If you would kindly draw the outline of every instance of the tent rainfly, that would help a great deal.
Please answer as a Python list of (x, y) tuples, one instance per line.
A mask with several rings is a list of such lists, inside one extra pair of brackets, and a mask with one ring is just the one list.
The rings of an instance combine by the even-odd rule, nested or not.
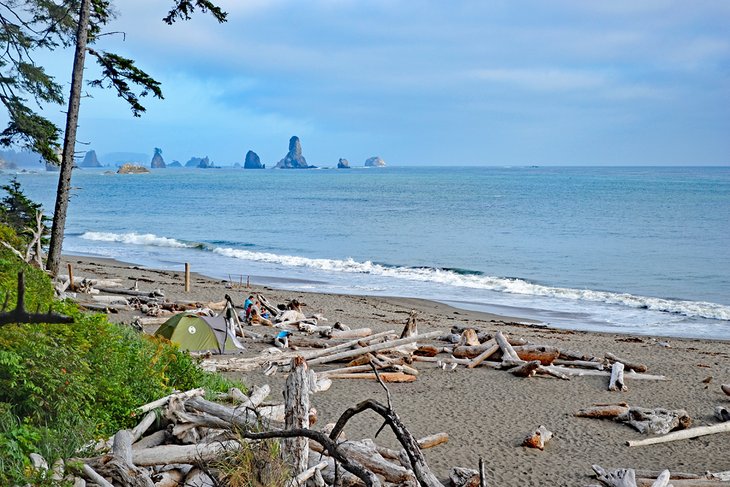
[(181, 313), (173, 316), (160, 326), (154, 336), (163, 336), (179, 346), (181, 350), (196, 351), (210, 351), (220, 353), (225, 353), (226, 349), (232, 350), (238, 348), (243, 348), (229, 328), (224, 316), (207, 317), (186, 313)]

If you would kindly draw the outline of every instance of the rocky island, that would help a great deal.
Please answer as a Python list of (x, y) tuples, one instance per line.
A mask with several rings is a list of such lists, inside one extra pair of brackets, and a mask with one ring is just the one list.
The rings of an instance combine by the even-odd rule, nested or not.
[(210, 160), (208, 156), (202, 158), (195, 157), (191, 157), (191, 159), (186, 162), (185, 167), (191, 168), (201, 168), (205, 169), (214, 167), (213, 163)]
[(338, 163), (337, 166), (338, 169), (349, 169), (351, 168), (348, 160), (343, 158), (340, 158)]
[(166, 168), (166, 165), (162, 156), (162, 149), (158, 148), (154, 148), (154, 155), (151, 161), (150, 167), (153, 168)]
[(365, 162), (365, 167), (385, 167), (386, 165), (385, 161), (379, 156), (373, 156), (375, 157), (368, 158)]
[(118, 169), (117, 174), (140, 174), (149, 173), (150, 171), (149, 169), (143, 166), (133, 164), (129, 163), (124, 164)]
[(289, 151), (285, 157), (276, 164), (275, 168), (296, 169), (301, 169), (316, 168), (316, 166), (311, 166), (307, 164), (306, 160), (302, 154), (302, 150), (300, 140), (297, 136), (292, 136), (289, 142)]
[(93, 168), (98, 167), (103, 167), (98, 160), (95, 150), (87, 151), (83, 160), (79, 165), (79, 167)]
[(245, 156), (244, 169), (265, 169), (265, 164), (262, 164), (258, 155), (254, 151), (249, 150)]

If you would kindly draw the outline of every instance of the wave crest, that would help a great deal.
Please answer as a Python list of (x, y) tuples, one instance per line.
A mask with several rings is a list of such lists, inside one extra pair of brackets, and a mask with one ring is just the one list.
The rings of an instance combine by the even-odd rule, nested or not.
[(373, 275), (405, 280), (436, 283), (451, 286), (485, 290), (513, 294), (537, 296), (569, 300), (578, 300), (624, 306), (632, 308), (680, 314), (689, 317), (723, 320), (730, 320), (730, 307), (710, 302), (678, 300), (641, 296), (625, 293), (548, 286), (530, 282), (523, 279), (488, 276), (476, 271), (465, 269), (448, 269), (424, 267), (408, 267), (390, 266), (369, 261), (359, 262), (349, 258), (345, 260), (302, 257), (216, 246), (199, 243), (191, 243), (151, 234), (86, 232), (80, 237), (89, 240), (178, 248), (194, 248), (215, 253), (230, 258), (295, 267), (304, 267), (329, 272), (353, 273)]
[(109, 242), (113, 242), (138, 245), (142, 245), (177, 248), (202, 248), (200, 244), (190, 244), (171, 238), (158, 236), (153, 234), (148, 234), (126, 233), (120, 234), (105, 232), (86, 232), (79, 237), (86, 240)]

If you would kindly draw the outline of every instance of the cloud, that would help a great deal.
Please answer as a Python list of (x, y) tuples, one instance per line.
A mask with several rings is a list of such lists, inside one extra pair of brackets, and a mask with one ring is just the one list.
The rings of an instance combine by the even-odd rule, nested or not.
[[(301, 135), (308, 158), (331, 161), (345, 155), (355, 160), (380, 152), (386, 159), (441, 164), (448, 158), (486, 163), (547, 161), (564, 162), (567, 154), (587, 164), (609, 151), (624, 154), (641, 145), (638, 139), (666, 142), (652, 146), (654, 161), (715, 147), (716, 160), (727, 159), (730, 149), (719, 134), (730, 129), (725, 100), (728, 86), (730, 2), (665, 0), (594, 2), (572, 0), (509, 2), (368, 0), (222, 0), (230, 20), (223, 25), (198, 12), (191, 21), (168, 26), (160, 22), (170, 5), (170, 1), (126, 0), (117, 2), (121, 15), (109, 29), (126, 32), (126, 42), (119, 36), (103, 37), (98, 46), (137, 59), (138, 65), (163, 82), (164, 102), (152, 101), (142, 120), (135, 120), (113, 94), (94, 91), (94, 99), (84, 99), (81, 116), (86, 140), (132, 145), (137, 141), (187, 149), (209, 143), (212, 157), (231, 161), (250, 147), (259, 147), (265, 161), (278, 160), (289, 135)], [(70, 55), (56, 62), (61, 81), (69, 77)], [(575, 147), (572, 133), (592, 142), (584, 147)], [(101, 131), (99, 120), (115, 120), (104, 127), (115, 132), (115, 137)], [(531, 149), (523, 145), (522, 134), (531, 134)], [(481, 150), (489, 136), (488, 151)], [(601, 135), (612, 134), (602, 144)]]

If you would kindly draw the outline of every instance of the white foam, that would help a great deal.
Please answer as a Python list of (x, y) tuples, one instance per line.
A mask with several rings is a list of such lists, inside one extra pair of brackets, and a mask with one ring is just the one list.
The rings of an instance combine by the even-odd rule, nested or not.
[[(631, 308), (681, 314), (688, 317), (724, 320), (730, 320), (730, 307), (714, 303), (699, 301), (676, 300), (605, 291), (546, 286), (515, 278), (504, 278), (473, 274), (462, 274), (449, 270), (430, 268), (389, 267), (369, 261), (359, 262), (349, 258), (344, 260), (301, 257), (223, 247), (206, 247), (205, 249), (226, 257), (291, 267), (300, 267), (335, 273), (365, 274), (411, 281), (425, 282), (464, 288), (479, 289), (518, 295), (536, 296), (573, 301), (584, 301), (624, 306)], [(203, 248), (198, 244), (186, 243), (172, 238), (162, 237), (153, 234), (86, 232), (80, 237), (89, 240), (139, 245), (179, 248)]]
[(148, 234), (126, 233), (120, 234), (105, 232), (85, 232), (80, 238), (93, 241), (114, 242), (129, 244), (178, 248), (190, 248), (195, 246), (175, 239), (157, 236), (153, 234)]
[(691, 317), (725, 320), (730, 320), (730, 307), (708, 302), (677, 300), (640, 296), (624, 293), (544, 286), (519, 279), (503, 278), (480, 275), (464, 275), (448, 270), (429, 268), (388, 267), (368, 261), (360, 262), (352, 260), (315, 259), (227, 248), (214, 248), (213, 252), (226, 256), (245, 260), (300, 267), (307, 267), (332, 272), (360, 273), (416, 281), (438, 283), (453, 286), (524, 295), (540, 296), (571, 300), (579, 300), (619, 305), (640, 309), (676, 313)]

